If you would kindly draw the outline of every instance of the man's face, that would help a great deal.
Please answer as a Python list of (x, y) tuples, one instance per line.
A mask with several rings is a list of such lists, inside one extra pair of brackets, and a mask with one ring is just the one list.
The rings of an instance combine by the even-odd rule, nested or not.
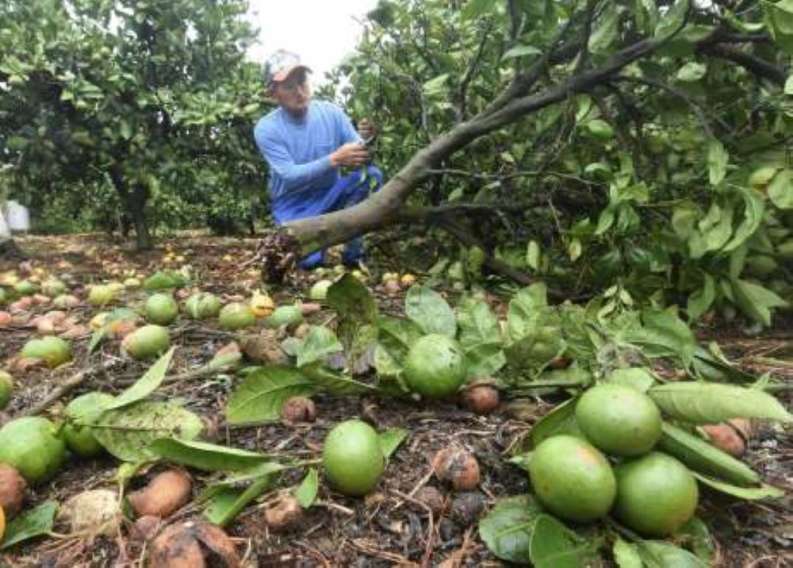
[(303, 115), (307, 111), (311, 97), (311, 93), (307, 78), (307, 73), (305, 69), (298, 69), (293, 72), (283, 81), (275, 83), (271, 89), (273, 96), (280, 105), (291, 114), (299, 116)]

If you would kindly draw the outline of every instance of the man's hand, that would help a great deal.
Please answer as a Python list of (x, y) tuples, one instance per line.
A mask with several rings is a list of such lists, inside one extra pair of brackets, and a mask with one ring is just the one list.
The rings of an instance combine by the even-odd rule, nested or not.
[(358, 133), (365, 141), (372, 137), (376, 134), (376, 130), (373, 124), (367, 118), (363, 118), (359, 123), (358, 128)]
[(368, 159), (368, 152), (363, 145), (356, 143), (349, 143), (340, 147), (329, 156), (333, 167), (345, 166), (352, 167), (360, 166), (366, 163)]

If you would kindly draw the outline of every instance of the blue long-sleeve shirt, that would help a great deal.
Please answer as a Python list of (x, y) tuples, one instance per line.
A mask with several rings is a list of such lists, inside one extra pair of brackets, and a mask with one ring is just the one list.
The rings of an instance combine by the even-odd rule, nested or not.
[(314, 197), (318, 191), (331, 187), (338, 180), (338, 169), (331, 165), (330, 154), (345, 143), (362, 141), (347, 115), (335, 104), (325, 101), (311, 101), (304, 117), (297, 119), (280, 107), (270, 112), (259, 120), (254, 129), (254, 138), (259, 149), (270, 168), (269, 188), (274, 212), (278, 215), (278, 211)]

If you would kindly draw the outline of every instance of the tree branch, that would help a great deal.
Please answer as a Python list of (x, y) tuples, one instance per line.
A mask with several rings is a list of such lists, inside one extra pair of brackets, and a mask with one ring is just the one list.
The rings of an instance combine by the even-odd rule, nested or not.
[(787, 78), (785, 70), (769, 62), (758, 57), (740, 50), (736, 48), (715, 43), (704, 43), (699, 46), (697, 51), (704, 54), (731, 61), (743, 67), (754, 75), (772, 82), (780, 86), (784, 85)]
[(465, 119), (467, 108), (467, 91), (474, 74), (477, 70), (483, 55), (484, 51), (492, 26), (490, 21), (484, 30), (476, 53), (474, 57), (471, 61), (460, 83), (458, 95), (458, 122)]

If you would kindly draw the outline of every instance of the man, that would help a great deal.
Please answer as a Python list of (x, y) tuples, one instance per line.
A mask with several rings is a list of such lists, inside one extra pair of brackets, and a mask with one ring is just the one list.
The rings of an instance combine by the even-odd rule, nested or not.
[[(372, 191), (376, 191), (382, 183), (382, 173), (375, 167), (368, 164), (369, 154), (363, 141), (374, 135), (373, 129), (367, 121), (362, 121), (360, 133), (356, 132), (349, 118), (336, 104), (324, 101), (313, 101), (307, 79), (309, 68), (302, 64), (298, 55), (282, 50), (272, 55), (265, 64), (265, 81), (269, 94), (279, 103), (277, 108), (259, 120), (254, 129), (255, 142), (270, 168), (269, 188), (273, 215), (278, 225), (294, 220), (315, 216), (345, 208), (360, 202)], [(344, 265), (355, 266), (363, 259), (363, 239), (358, 238), (346, 244), (343, 254)], [(310, 269), (323, 264), (325, 251), (317, 251), (301, 261), (301, 268)], [(341, 176), (339, 171), (341, 167), (356, 168), (350, 175)]]

